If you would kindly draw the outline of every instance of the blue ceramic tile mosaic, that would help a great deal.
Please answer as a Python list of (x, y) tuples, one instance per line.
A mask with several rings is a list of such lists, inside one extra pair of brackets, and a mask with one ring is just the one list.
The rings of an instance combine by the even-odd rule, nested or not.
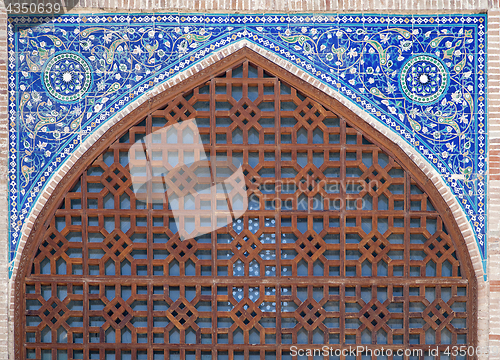
[(194, 65), (204, 57), (243, 38), (289, 61), (337, 91), (396, 132), (434, 166), (459, 200), (474, 230), (482, 258), (486, 259), (485, 169), (486, 129), (486, 15), (399, 16), (393, 15), (225, 15), (142, 14), (99, 15), (67, 15), (54, 18), (40, 17), (9, 17), (8, 49), (9, 53), (10, 178), (10, 260), (14, 259), (23, 224), (49, 178), (79, 144), (115, 113), (159, 83)]

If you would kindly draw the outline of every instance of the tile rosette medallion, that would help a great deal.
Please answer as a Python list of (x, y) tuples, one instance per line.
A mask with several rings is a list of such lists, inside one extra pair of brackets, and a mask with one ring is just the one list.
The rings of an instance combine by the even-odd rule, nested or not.
[(47, 18), (10, 16), (8, 33), (9, 47), (10, 224), (11, 264), (15, 256), (22, 227), (38, 197), (51, 176), (80, 144), (97, 128), (122, 109), (158, 84), (166, 81), (210, 55), (242, 40), (284, 59), (338, 92), (378, 120), (389, 127), (432, 164), (456, 196), (473, 227), (482, 258), (486, 260), (485, 171), (486, 126), (485, 99), (485, 51), (486, 17), (480, 14), (460, 16), (299, 15), (295, 16), (142, 14), (118, 15), (65, 15), (46, 22)]

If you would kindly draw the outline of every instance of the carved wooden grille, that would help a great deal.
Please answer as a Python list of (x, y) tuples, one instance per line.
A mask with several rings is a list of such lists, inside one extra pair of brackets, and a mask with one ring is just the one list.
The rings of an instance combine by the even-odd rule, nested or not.
[[(291, 359), (290, 345), (343, 347), (358, 344), (395, 349), (406, 347), (427, 349), (429, 344), (468, 344), (472, 319), (468, 315), (471, 297), (467, 278), (462, 274), (455, 244), (428, 196), (396, 160), (333, 112), (257, 66), (246, 61), (169, 102), (166, 107), (152, 112), (118, 139), (85, 170), (48, 225), (34, 257), (31, 273), (25, 280), (25, 358), (46, 360), (87, 359), (218, 359)], [(163, 127), (196, 117), (202, 141), (209, 156), (233, 170), (242, 165), (248, 191), (249, 209), (243, 217), (215, 231), (180, 242), (170, 205), (157, 200), (165, 196), (157, 187), (164, 179), (155, 176), (142, 193), (134, 194), (128, 152), (131, 145)], [(173, 155), (162, 151), (162, 144), (169, 140), (183, 144), (185, 133), (164, 134), (156, 139), (158, 146), (151, 159), (152, 167), (172, 168)], [(204, 227), (204, 207), (219, 201), (201, 193), (194, 200), (199, 213), (195, 221), (198, 229)], [(209, 222), (231, 217), (222, 201)], [(223, 180), (228, 175), (224, 172), (208, 177), (207, 184)], [(182, 189), (182, 173), (178, 173), (178, 189)], [(180, 200), (176, 206), (188, 206)]]

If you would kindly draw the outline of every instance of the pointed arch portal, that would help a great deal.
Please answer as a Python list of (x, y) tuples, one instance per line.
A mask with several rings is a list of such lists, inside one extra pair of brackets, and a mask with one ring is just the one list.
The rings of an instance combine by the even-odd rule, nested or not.
[[(373, 349), (427, 348), (437, 343), (443, 351), (447, 345), (477, 344), (477, 282), (465, 242), (445, 201), (423, 172), (393, 143), (332, 98), (249, 50), (238, 52), (158, 96), (150, 105), (142, 106), (111, 129), (84, 155), (63, 179), (45, 207), (23, 251), (16, 279), (15, 305), (16, 359), (291, 359), (290, 346), (342, 348), (351, 345), (365, 345)], [(193, 199), (197, 211), (194, 232), (181, 242), (173, 210), (188, 210), (182, 197), (185, 181), (197, 168), (186, 166), (173, 181), (182, 195), (175, 201), (147, 201), (156, 196), (163, 199), (165, 190), (158, 192), (152, 180), (141, 194), (133, 192), (134, 158), (127, 155), (133, 144), (163, 128), (196, 118), (201, 141), (211, 161), (223, 162), (232, 171), (241, 166), (248, 195), (248, 209), (240, 219), (231, 219), (231, 212), (220, 198), (201, 192)], [(160, 131), (151, 155), (152, 168), (169, 168), (178, 154), (162, 150), (162, 144), (172, 141), (184, 146), (182, 131), (170, 138)], [(200, 229), (221, 219), (227, 224), (204, 234)], [(227, 174), (208, 174), (208, 184), (222, 180)], [(239, 194), (229, 190), (226, 195), (228, 200)]]

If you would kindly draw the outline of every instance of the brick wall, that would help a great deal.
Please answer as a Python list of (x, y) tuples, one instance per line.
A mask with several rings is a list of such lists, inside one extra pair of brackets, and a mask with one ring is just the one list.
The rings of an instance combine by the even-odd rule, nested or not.
[(489, 294), (489, 342), (491, 346), (500, 346), (500, 223), (498, 220), (500, 216), (500, 102), (500, 10), (493, 10), (488, 13), (488, 104), (489, 110), (488, 119), (488, 140), (489, 146), (488, 167), (489, 171), (488, 192), (488, 240), (490, 293)]
[(7, 67), (7, 33), (6, 29), (7, 15), (3, 6), (0, 6), (0, 48), (4, 50), (0, 52), (0, 282), (3, 286), (0, 287), (0, 360), (8, 359), (9, 343), (9, 337), (8, 306), (9, 296), (7, 284), (9, 280), (8, 275), (8, 175), (8, 169), (7, 165), (8, 159), (8, 97), (7, 88), (8, 84)]
[(424, 13), (429, 13), (457, 11), (477, 11), (499, 6), (499, 0), (451, 0), (206, 0), (83, 0), (79, 0), (73, 11), (88, 12), (88, 8), (107, 10), (158, 11), (179, 11), (183, 12), (204, 11), (225, 11), (229, 10), (251, 12), (304, 12), (361, 11), (378, 12), (382, 11), (393, 12), (399, 12), (418, 11)]

